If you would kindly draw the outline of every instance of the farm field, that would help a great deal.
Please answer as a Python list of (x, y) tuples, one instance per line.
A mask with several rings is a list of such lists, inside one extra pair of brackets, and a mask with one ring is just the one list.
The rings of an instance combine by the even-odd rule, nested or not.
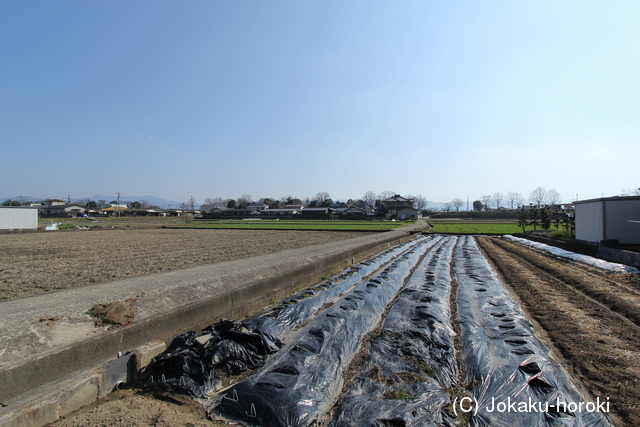
[[(522, 233), (522, 228), (514, 221), (509, 222), (464, 220), (453, 221), (439, 220), (428, 220), (429, 224), (432, 225), (431, 232), (438, 233), (445, 233), (478, 234), (505, 234)], [(532, 229), (531, 227), (527, 227), (526, 230)]]
[(409, 222), (383, 221), (351, 221), (329, 220), (248, 220), (222, 221), (216, 221), (198, 220), (185, 227), (194, 228), (227, 229), (246, 229), (259, 230), (263, 229), (272, 230), (305, 230), (328, 231), (385, 231), (405, 226)]
[[(0, 234), (0, 299), (19, 297), (133, 277), (186, 268), (194, 266), (246, 258), (333, 241), (363, 236), (362, 232), (349, 232), (273, 230), (206, 230), (150, 228), (145, 220), (142, 227), (126, 227), (131, 221), (114, 221), (107, 224), (125, 225), (113, 229), (108, 227), (86, 230), (64, 230), (41, 232), (7, 233)], [(100, 220), (99, 225), (107, 223)]]
[[(372, 420), (387, 425), (441, 425), (445, 422), (479, 425), (540, 425), (554, 420), (579, 425), (640, 425), (640, 343), (640, 320), (637, 309), (640, 297), (640, 279), (636, 273), (613, 273), (550, 256), (520, 244), (495, 237), (429, 236), (420, 250), (392, 254), (360, 265), (360, 270), (332, 279), (333, 285), (303, 292), (303, 296), (285, 301), (264, 314), (244, 322), (250, 327), (260, 325), (283, 339), (285, 347), (251, 376), (223, 377), (225, 384), (232, 385), (222, 406), (210, 405), (206, 409), (213, 419), (225, 414), (252, 425), (284, 425), (277, 420), (300, 416), (296, 425), (306, 425), (313, 420), (341, 425), (371, 425)], [(152, 392), (138, 385), (121, 390), (95, 405), (57, 422), (55, 426), (105, 425), (168, 425), (189, 426), (225, 425), (206, 420), (204, 409), (183, 394), (160, 391)], [(478, 398), (482, 410), (490, 396), (534, 399), (541, 402), (553, 400), (559, 393), (570, 401), (584, 395), (610, 403), (610, 421), (598, 413), (553, 409), (548, 413), (532, 411), (504, 415), (480, 410), (478, 414), (455, 415), (454, 398)], [(306, 404), (301, 406), (288, 401), (287, 387), (295, 388)], [(293, 325), (288, 314), (309, 312), (309, 318), (300, 317)], [(323, 296), (311, 310), (300, 308)], [(342, 359), (348, 355), (352, 362), (336, 369)], [(370, 324), (363, 329), (350, 327), (350, 318), (358, 325)], [(342, 379), (328, 376), (327, 372), (342, 373)], [(278, 410), (271, 412), (270, 402), (276, 402)], [(335, 397), (316, 399), (314, 393)], [(360, 273), (363, 281), (354, 281)]]

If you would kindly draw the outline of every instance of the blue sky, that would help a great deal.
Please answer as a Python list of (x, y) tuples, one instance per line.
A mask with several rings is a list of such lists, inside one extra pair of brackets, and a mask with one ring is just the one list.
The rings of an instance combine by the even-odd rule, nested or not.
[(360, 198), (366, 191), (421, 195), (433, 201), (446, 202), (455, 198), (476, 200), (484, 194), (519, 192), (526, 196), (537, 186), (558, 189), (564, 201), (616, 195), (623, 189), (640, 187), (640, 49), (639, 2), (633, 1), (357, 1), (31, 1), (0, 1), (0, 141), (1, 147), (0, 196), (73, 197), (103, 194), (151, 195), (179, 201), (212, 197), (311, 197), (324, 190), (334, 199)]

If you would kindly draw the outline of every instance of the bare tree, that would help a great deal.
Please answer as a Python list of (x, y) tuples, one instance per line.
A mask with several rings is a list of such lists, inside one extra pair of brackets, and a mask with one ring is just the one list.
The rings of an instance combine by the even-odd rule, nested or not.
[(445, 202), (441, 209), (443, 212), (447, 212), (447, 213), (452, 211), (453, 207), (452, 202), (447, 202), (446, 204)]
[(362, 200), (364, 201), (366, 208), (371, 209), (375, 207), (375, 202), (377, 197), (375, 193), (371, 191), (367, 191), (363, 196)]
[(329, 206), (332, 202), (332, 200), (328, 192), (327, 192), (322, 191), (315, 194), (314, 199), (318, 207)]
[(296, 197), (288, 196), (284, 196), (286, 197), (281, 197), (280, 202), (281, 207), (283, 207), (287, 205), (299, 205), (303, 204), (302, 200)]
[(451, 203), (453, 207), (454, 207), (456, 211), (459, 211), (461, 207), (462, 207), (464, 203), (462, 199), (456, 198), (454, 199), (453, 199)]
[(481, 200), (485, 211), (489, 210), (492, 200), (492, 196), (485, 194), (481, 196), (480, 200)]
[(493, 200), (495, 203), (495, 207), (498, 211), (500, 208), (500, 206), (503, 199), (503, 195), (499, 192), (495, 192), (493, 196)]
[(200, 209), (204, 212), (211, 212), (216, 206), (214, 200), (211, 198), (205, 198), (204, 202), (201, 206)]
[(547, 203), (548, 197), (548, 191), (544, 188), (539, 186), (530, 193), (529, 197), (529, 201), (537, 207), (539, 208)]
[(217, 207), (225, 207), (227, 203), (227, 200), (221, 197), (214, 197), (212, 200), (212, 205), (214, 208)]
[(428, 203), (427, 199), (423, 195), (419, 194), (414, 197), (414, 208), (419, 210), (423, 210), (427, 208)]
[(513, 210), (518, 207), (524, 204), (525, 200), (523, 195), (521, 193), (513, 192), (508, 192), (506, 196), (506, 200), (508, 201), (510, 205), (510, 209)]
[(558, 204), (560, 202), (561, 198), (560, 193), (554, 188), (547, 191), (547, 201), (549, 205), (550, 206), (554, 206)]
[(621, 196), (636, 196), (640, 195), (640, 188), (626, 188), (628, 189), (623, 189), (620, 195)]
[(389, 190), (381, 192), (379, 196), (381, 200), (384, 200), (395, 196), (397, 193), (393, 191), (387, 191)]
[(246, 209), (248, 205), (252, 203), (252, 196), (248, 194), (244, 194), (238, 198), (237, 201), (237, 208), (240, 209)]

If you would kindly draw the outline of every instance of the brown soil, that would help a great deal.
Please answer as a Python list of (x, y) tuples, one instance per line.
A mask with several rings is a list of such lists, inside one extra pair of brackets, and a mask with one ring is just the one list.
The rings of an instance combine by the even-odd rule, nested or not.
[(533, 318), (544, 330), (573, 376), (579, 380), (593, 398), (610, 399), (610, 406), (617, 425), (640, 426), (640, 354), (639, 279), (637, 274), (612, 274), (577, 263), (568, 263), (515, 243), (499, 239), (486, 237), (478, 239), (479, 245), (497, 268), (507, 283), (518, 296)]
[(0, 299), (32, 295), (58, 290), (201, 265), (245, 258), (360, 236), (359, 232), (244, 230), (148, 229), (99, 229), (0, 234)]
[(86, 427), (101, 426), (146, 427), (150, 426), (159, 427), (207, 427), (226, 426), (226, 424), (217, 423), (207, 420), (205, 412), (202, 405), (185, 395), (152, 394), (138, 389), (126, 389), (113, 392), (105, 398), (76, 412), (72, 416), (61, 419), (52, 425), (59, 427)]

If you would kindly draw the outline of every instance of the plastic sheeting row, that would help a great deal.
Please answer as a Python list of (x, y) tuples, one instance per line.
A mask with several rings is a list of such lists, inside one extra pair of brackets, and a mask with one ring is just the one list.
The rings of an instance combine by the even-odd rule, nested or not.
[(559, 248), (530, 240), (513, 236), (507, 235), (503, 238), (510, 240), (526, 245), (563, 258), (581, 262), (603, 269), (610, 271), (632, 273), (640, 273), (640, 270), (633, 267), (622, 264), (609, 262), (586, 255), (579, 254)]
[(188, 394), (196, 398), (203, 398), (222, 386), (217, 371), (230, 375), (237, 375), (248, 370), (256, 369), (264, 364), (268, 356), (274, 353), (282, 347), (284, 338), (296, 327), (307, 321), (326, 303), (334, 299), (354, 286), (404, 252), (416, 246), (421, 239), (395, 246), (368, 259), (315, 286), (301, 292), (284, 302), (276, 309), (250, 319), (242, 323), (224, 319), (206, 329), (199, 336), (194, 330), (184, 333), (177, 337), (165, 352), (154, 358), (147, 369), (149, 375), (148, 388), (158, 391), (177, 392)]
[(471, 237), (463, 237), (456, 249), (454, 261), (455, 276), (459, 284), (457, 301), (462, 343), (462, 357), (468, 384), (476, 384), (472, 391), (475, 402), (472, 421), (476, 426), (554, 426), (558, 425), (587, 426), (610, 425), (605, 413), (592, 402), (586, 402), (574, 386), (565, 370), (549, 356), (548, 348), (535, 336), (533, 328), (518, 304), (500, 282)]
[(344, 380), (343, 375), (355, 356), (365, 335), (377, 327), (388, 305), (396, 296), (421, 258), (435, 241), (434, 239), (421, 239), (424, 243), (417, 245), (397, 258), (382, 271), (350, 291), (297, 332), (278, 353), (271, 357), (263, 367), (248, 378), (232, 386), (206, 409), (211, 413), (218, 413), (228, 418), (239, 420), (251, 425), (264, 426), (307, 426), (324, 416), (336, 402), (341, 392)]
[(332, 422), (333, 426), (431, 426), (454, 425), (456, 420), (450, 409), (451, 400), (448, 391), (456, 384), (458, 375), (450, 308), (451, 279), (449, 268), (456, 237), (446, 237), (438, 241), (417, 268), (387, 316), (378, 335), (371, 338), (368, 358), (335, 412)]

